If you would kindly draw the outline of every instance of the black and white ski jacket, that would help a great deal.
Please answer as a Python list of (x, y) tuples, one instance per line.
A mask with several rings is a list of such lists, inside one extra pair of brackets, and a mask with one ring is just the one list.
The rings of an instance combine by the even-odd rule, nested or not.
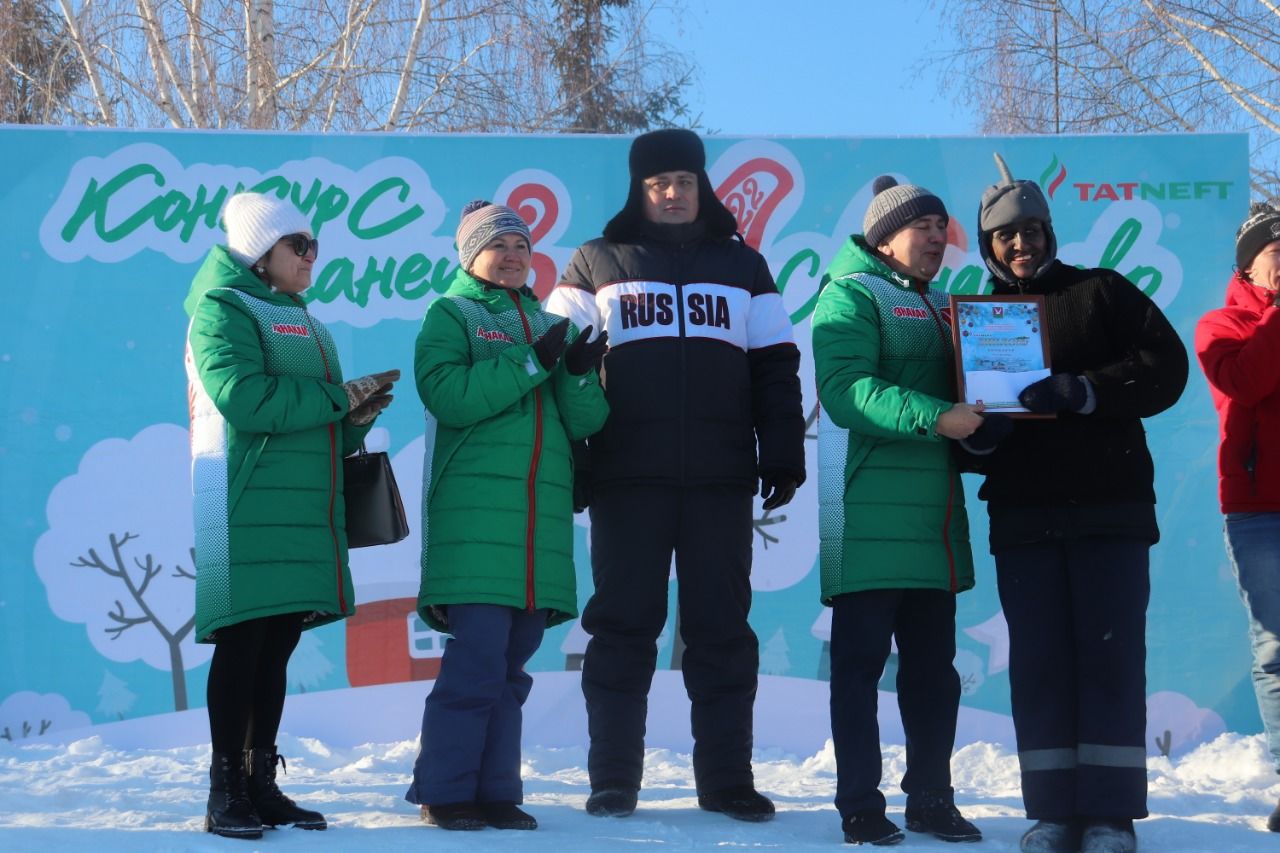
[(754, 488), (759, 474), (780, 473), (804, 481), (804, 422), (798, 373), (799, 357), (790, 320), (764, 258), (737, 238), (718, 239), (707, 236), (700, 220), (688, 225), (646, 225), (632, 243), (594, 239), (579, 247), (545, 305), (548, 311), (570, 317), (577, 326), (609, 331), (609, 347), (601, 374), (611, 412), (604, 428), (589, 440), (592, 484), (631, 482), (674, 485), (744, 484)]

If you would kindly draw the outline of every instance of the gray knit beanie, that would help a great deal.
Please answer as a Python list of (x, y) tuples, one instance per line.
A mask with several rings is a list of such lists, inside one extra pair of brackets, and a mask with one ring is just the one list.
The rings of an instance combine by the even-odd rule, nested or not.
[(522, 235), (532, 248), (532, 240), (528, 225), (514, 209), (485, 200), (473, 200), (466, 205), (456, 233), (456, 243), (462, 269), (469, 272), (474, 259), (492, 239), (503, 234), (514, 233)]
[(1270, 204), (1258, 202), (1251, 204), (1248, 216), (1236, 233), (1236, 268), (1242, 272), (1249, 268), (1261, 250), (1269, 243), (1280, 239), (1280, 210)]
[(993, 153), (994, 158), (1001, 175), (1001, 180), (984, 191), (980, 202), (978, 224), (980, 254), (990, 271), (1000, 279), (1014, 283), (1012, 273), (991, 255), (991, 232), (1024, 220), (1034, 219), (1043, 223), (1047, 239), (1047, 249), (1045, 261), (1036, 272), (1037, 277), (1050, 266), (1057, 256), (1056, 236), (1053, 231), (1049, 205), (1039, 185), (1032, 180), (1015, 180), (1004, 160), (998, 153)]
[(222, 216), (227, 235), (227, 248), (232, 257), (247, 267), (251, 267), (270, 250), (281, 237), (298, 232), (313, 237), (310, 221), (289, 201), (256, 192), (241, 192), (231, 197), (225, 206)]
[(864, 216), (864, 237), (868, 245), (874, 249), (881, 245), (899, 230), (918, 218), (928, 215), (938, 215), (949, 221), (949, 217), (941, 199), (924, 188), (910, 184), (900, 185), (891, 175), (880, 175), (873, 183), (873, 198)]

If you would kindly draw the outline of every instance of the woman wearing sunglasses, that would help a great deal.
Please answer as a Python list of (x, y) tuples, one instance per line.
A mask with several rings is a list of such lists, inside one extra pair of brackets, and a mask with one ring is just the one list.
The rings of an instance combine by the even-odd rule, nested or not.
[(289, 202), (256, 192), (233, 195), (223, 213), (228, 242), (213, 247), (196, 275), (184, 306), (191, 318), (186, 349), (195, 496), (196, 640), (216, 644), (209, 673), (207, 699), (212, 745), (211, 781), (205, 831), (238, 838), (260, 838), (263, 826), (293, 825), (306, 829), (326, 829), (322, 814), (299, 807), (276, 786), (276, 736), (283, 710), (287, 663), (303, 631), (353, 614), (353, 589), (347, 561), (341, 457), (356, 451), (376, 416), (389, 404), (398, 369), (344, 381), (329, 331), (309, 314), (300, 294), (310, 286), (318, 248), (307, 219)]

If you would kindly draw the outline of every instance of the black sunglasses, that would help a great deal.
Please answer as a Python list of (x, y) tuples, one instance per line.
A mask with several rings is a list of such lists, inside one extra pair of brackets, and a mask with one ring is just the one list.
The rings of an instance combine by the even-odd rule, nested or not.
[(301, 232), (282, 236), (280, 240), (287, 243), (293, 252), (299, 257), (304, 257), (313, 249), (318, 257), (318, 239), (310, 238)]

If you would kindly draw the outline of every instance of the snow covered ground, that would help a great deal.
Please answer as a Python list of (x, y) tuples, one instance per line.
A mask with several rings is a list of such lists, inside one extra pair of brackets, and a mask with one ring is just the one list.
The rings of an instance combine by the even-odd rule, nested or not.
[[(327, 814), (332, 828), (323, 834), (280, 829), (255, 842), (218, 839), (201, 832), (209, 760), (204, 709), (59, 733), (0, 746), (0, 851), (226, 851), (230, 850), (467, 851), (515, 850), (544, 853), (655, 849), (748, 848), (800, 851), (836, 849), (842, 838), (833, 805), (835, 770), (826, 719), (825, 684), (796, 679), (764, 679), (758, 709), (756, 768), (757, 785), (777, 802), (779, 816), (769, 824), (749, 825), (697, 810), (686, 732), (679, 725), (651, 731), (640, 808), (630, 819), (596, 819), (581, 810), (588, 792), (583, 741), (585, 725), (575, 673), (538, 673), (526, 717), (524, 768), (527, 808), (542, 824), (537, 832), (449, 833), (424, 825), (403, 797), (414, 755), (424, 682), (290, 696), (279, 746), (289, 763), (282, 787), (298, 800)], [(1138, 824), (1142, 850), (1221, 853), (1275, 849), (1278, 839), (1264, 830), (1264, 819), (1280, 795), (1261, 737), (1224, 734), (1182, 756), (1149, 759), (1151, 818)], [(1016, 757), (1007, 742), (1008, 719), (965, 710), (953, 770), (958, 803), (985, 833), (985, 844), (965, 850), (1014, 851), (1027, 823), (1022, 817)], [(891, 695), (884, 694), (881, 703), (887, 779), (900, 779), (905, 756)], [(686, 704), (677, 673), (658, 673), (652, 703)], [(909, 834), (901, 851), (957, 849), (932, 838)], [(891, 816), (900, 818), (905, 799), (895, 785), (886, 785)]]

